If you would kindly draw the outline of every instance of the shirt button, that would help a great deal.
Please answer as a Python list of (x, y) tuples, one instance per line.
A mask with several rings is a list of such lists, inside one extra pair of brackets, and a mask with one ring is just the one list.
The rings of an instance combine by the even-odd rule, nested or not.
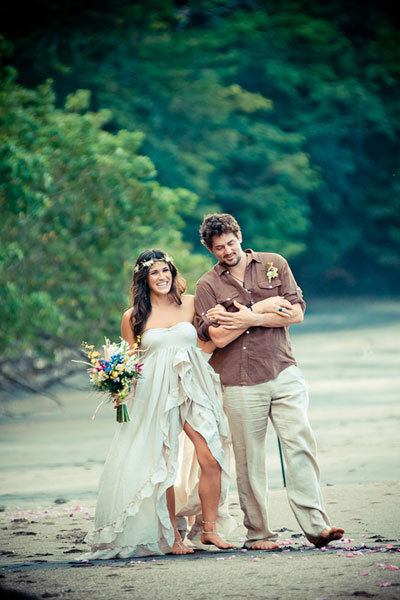
[(201, 315), (204, 316), (205, 312), (202, 312)]
[(272, 285), (270, 285), (269, 288), (272, 289)]
[(249, 334), (250, 333), (248, 329), (246, 332), (246, 334)]
[(230, 301), (232, 299), (228, 297), (227, 300), (228, 301)]
[(243, 350), (246, 350), (246, 347), (243, 347)]

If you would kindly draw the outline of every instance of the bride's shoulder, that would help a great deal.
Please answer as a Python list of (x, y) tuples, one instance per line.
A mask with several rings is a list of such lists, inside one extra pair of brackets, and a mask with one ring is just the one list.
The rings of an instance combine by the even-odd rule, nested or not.
[(132, 313), (133, 311), (133, 307), (131, 307), (124, 312), (122, 316), (122, 322), (130, 322)]
[(185, 294), (181, 296), (181, 300), (183, 305), (188, 307), (193, 306), (194, 306), (194, 295)]

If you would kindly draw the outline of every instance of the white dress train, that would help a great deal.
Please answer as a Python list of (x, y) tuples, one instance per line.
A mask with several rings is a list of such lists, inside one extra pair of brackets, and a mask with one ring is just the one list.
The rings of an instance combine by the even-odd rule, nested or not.
[(129, 401), (130, 422), (118, 424), (100, 481), (93, 530), (84, 538), (91, 548), (81, 559), (101, 559), (164, 554), (170, 552), (175, 537), (167, 509), (166, 489), (175, 484), (177, 516), (188, 517), (189, 524), (193, 525), (189, 538), (196, 542), (200, 535), (201, 508), (198, 492), (199, 467), (192, 443), (182, 431), (185, 421), (204, 437), (210, 450), (222, 469), (220, 502), (217, 519), (217, 531), (228, 536), (235, 524), (228, 512), (229, 458), (230, 435), (223, 411), (219, 377), (206, 361), (200, 349), (196, 347), (197, 334), (193, 325), (185, 320), (170, 328), (149, 329), (140, 337), (144, 364), (142, 377), (138, 382), (133, 400)]

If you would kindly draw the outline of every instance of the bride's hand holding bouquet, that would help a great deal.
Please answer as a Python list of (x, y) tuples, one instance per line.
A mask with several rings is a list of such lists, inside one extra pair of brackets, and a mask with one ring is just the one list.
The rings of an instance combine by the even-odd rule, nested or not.
[[(90, 362), (83, 362), (91, 367), (88, 370), (90, 382), (98, 391), (104, 391), (109, 393), (108, 400), (112, 402), (116, 411), (116, 418), (118, 423), (127, 422), (130, 420), (127, 408), (127, 397), (132, 388), (140, 377), (143, 364), (140, 362), (138, 350), (139, 340), (132, 349), (128, 342), (122, 339), (119, 343), (112, 343), (106, 338), (106, 342), (103, 346), (103, 356), (95, 350), (93, 345), (89, 345), (86, 341), (82, 343), (84, 353), (86, 354)], [(103, 402), (96, 409), (95, 414)]]

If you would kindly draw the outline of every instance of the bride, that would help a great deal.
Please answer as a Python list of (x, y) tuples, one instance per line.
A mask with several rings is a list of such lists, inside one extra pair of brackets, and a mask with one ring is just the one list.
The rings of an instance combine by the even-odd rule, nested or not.
[[(85, 539), (92, 549), (82, 558), (101, 559), (171, 553), (176, 554), (192, 553), (193, 549), (183, 543), (175, 517), (187, 517), (192, 526), (188, 539), (223, 549), (234, 548), (216, 532), (230, 533), (233, 523), (227, 509), (229, 434), (222, 407), (219, 378), (208, 364), (196, 344), (197, 334), (192, 322), (194, 317), (194, 296), (184, 295), (185, 283), (168, 255), (160, 249), (144, 251), (137, 259), (133, 275), (132, 290), (133, 306), (122, 316), (122, 337), (132, 345), (140, 341), (141, 359), (144, 364), (142, 377), (138, 380), (134, 396), (130, 401), (131, 422), (118, 425), (101, 477), (93, 529)], [(210, 343), (201, 342), (203, 350), (211, 352)]]

